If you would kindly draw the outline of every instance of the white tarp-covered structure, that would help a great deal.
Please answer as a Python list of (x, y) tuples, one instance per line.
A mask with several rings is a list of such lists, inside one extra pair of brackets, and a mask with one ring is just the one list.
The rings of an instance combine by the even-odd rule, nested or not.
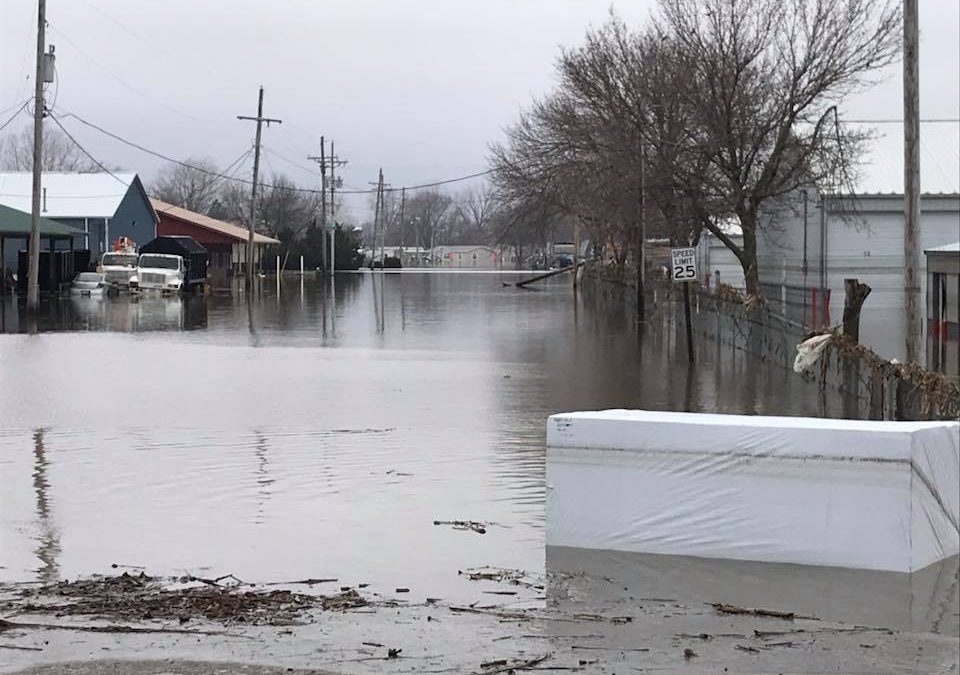
[(882, 422), (616, 410), (552, 415), (547, 424), (547, 545), (911, 572), (960, 552), (960, 424), (953, 422)]

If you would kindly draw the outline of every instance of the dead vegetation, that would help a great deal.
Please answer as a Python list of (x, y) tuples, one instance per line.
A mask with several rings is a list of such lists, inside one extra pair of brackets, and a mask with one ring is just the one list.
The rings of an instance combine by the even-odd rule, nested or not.
[(36, 612), (61, 616), (82, 616), (131, 621), (158, 619), (186, 623), (192, 620), (203, 620), (226, 624), (253, 624), (282, 625), (295, 623), (307, 610), (340, 611), (366, 606), (370, 603), (354, 588), (330, 595), (317, 595), (298, 593), (285, 589), (261, 590), (242, 583), (222, 585), (221, 581), (235, 578), (230, 575), (216, 579), (189, 577), (174, 580), (140, 574), (134, 575), (124, 573), (118, 576), (65, 581), (21, 591), (19, 600), (2, 609), (14, 609), (19, 612)]

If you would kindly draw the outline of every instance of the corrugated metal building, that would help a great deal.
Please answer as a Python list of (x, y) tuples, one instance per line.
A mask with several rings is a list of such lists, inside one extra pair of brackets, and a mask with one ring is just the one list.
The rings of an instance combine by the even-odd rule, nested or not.
[(925, 250), (927, 272), (926, 321), (928, 338), (927, 345), (927, 364), (929, 368), (943, 372), (960, 380), (960, 242), (951, 243)]
[[(41, 216), (83, 230), (83, 235), (74, 247), (90, 249), (92, 261), (109, 248), (112, 242), (123, 235), (140, 245), (156, 237), (157, 216), (138, 176), (133, 173), (85, 173), (43, 172), (42, 177)], [(0, 204), (28, 213), (32, 212), (32, 174), (28, 172), (0, 172)], [(8, 251), (5, 265), (15, 265), (16, 251)]]
[[(829, 289), (829, 317), (833, 323), (839, 322), (844, 301), (844, 279), (855, 277), (873, 289), (862, 310), (860, 340), (886, 358), (905, 358), (904, 288), (904, 200), (901, 194), (821, 195), (811, 190), (797, 192), (776, 211), (768, 213), (758, 239), (758, 256), (761, 282), (768, 288), (784, 286), (809, 293), (814, 289)], [(960, 228), (960, 194), (923, 194), (921, 201), (922, 213), (918, 245), (922, 250), (956, 242)], [(921, 293), (925, 293), (927, 279), (925, 258), (921, 255)]]

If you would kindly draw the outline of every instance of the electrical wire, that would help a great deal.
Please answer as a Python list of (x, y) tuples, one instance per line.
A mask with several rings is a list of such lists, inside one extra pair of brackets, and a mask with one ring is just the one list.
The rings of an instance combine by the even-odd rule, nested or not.
[(0, 115), (4, 115), (9, 112), (15, 109), (18, 109), (18, 113), (24, 107), (33, 99), (30, 97), (12, 105), (0, 111)]
[(64, 40), (84, 57), (124, 87), (146, 100), (152, 103), (160, 106), (176, 114), (189, 119), (206, 124), (215, 124), (212, 120), (203, 119), (180, 110), (171, 106), (162, 100), (149, 95), (118, 75), (84, 50), (54, 25), (52, 24), (47, 28)]
[(66, 129), (52, 112), (48, 112), (48, 115), (60, 129), (77, 148), (102, 170), (107, 173), (124, 186), (129, 188), (129, 184), (120, 178), (90, 154)]
[(29, 105), (30, 99), (28, 99), (22, 103), (21, 103), (19, 107), (7, 121), (0, 125), (0, 132), (4, 129), (16, 119), (24, 109)]
[[(218, 177), (252, 186), (254, 181), (226, 175), (222, 172), (213, 171), (178, 160), (124, 138), (105, 129), (73, 113), (66, 111), (60, 111), (63, 119), (71, 118), (121, 143), (145, 153), (175, 164), (189, 168), (205, 174)], [(484, 171), (449, 179), (405, 187), (409, 191), (450, 184), (485, 176), (490, 174), (495, 170), (489, 169)], [(320, 194), (321, 190), (292, 186), (275, 188), (287, 191), (308, 194)], [(376, 194), (376, 188), (367, 190), (336, 190), (337, 194)], [(385, 188), (384, 192), (398, 192), (404, 189), (404, 186)], [(263, 188), (272, 188), (271, 185), (258, 181), (257, 186)]]
[(268, 146), (262, 144), (261, 146), (264, 151), (292, 166), (300, 170), (317, 177), (322, 176), (319, 172), (299, 164), (275, 151)]
[[(850, 119), (840, 120), (840, 123), (875, 124), (904, 124), (904, 119)], [(960, 124), (960, 118), (922, 118), (917, 121), (924, 124)]]

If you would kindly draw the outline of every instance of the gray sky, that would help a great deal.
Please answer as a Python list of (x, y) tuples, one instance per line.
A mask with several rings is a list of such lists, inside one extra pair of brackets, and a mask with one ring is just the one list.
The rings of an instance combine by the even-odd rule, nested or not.
[[(58, 81), (49, 91), (57, 107), (77, 114), (124, 137), (174, 157), (209, 156), (226, 166), (248, 149), (255, 125), (234, 119), (237, 114), (255, 115), (258, 84), (265, 87), (265, 115), (284, 119), (282, 126), (264, 130), (265, 169), (285, 172), (304, 186), (318, 181), (305, 155), (318, 152), (320, 134), (336, 140), (338, 154), (350, 162), (342, 172), (346, 186), (366, 189), (382, 165), (388, 182), (399, 187), (486, 170), (487, 146), (533, 97), (548, 92), (554, 81), (553, 64), (560, 47), (579, 44), (587, 27), (603, 23), (611, 6), (631, 25), (642, 24), (655, 4), (650, 0), (279, 0), (255, 3), (231, 0), (48, 0), (48, 43), (56, 45)], [(960, 114), (960, 4), (954, 0), (921, 1), (921, 116), (957, 118)], [(36, 0), (0, 0), (0, 111), (14, 105), (32, 93)], [(933, 191), (960, 191), (960, 124), (939, 124), (922, 127), (923, 189)], [(902, 189), (901, 125), (881, 125), (863, 189), (891, 191)], [(152, 177), (163, 163), (68, 120), (67, 127), (98, 159)], [(844, 103), (847, 118), (900, 118), (902, 111), (899, 65), (876, 88)], [(369, 199), (357, 196), (349, 202), (354, 216), (363, 219)]]

